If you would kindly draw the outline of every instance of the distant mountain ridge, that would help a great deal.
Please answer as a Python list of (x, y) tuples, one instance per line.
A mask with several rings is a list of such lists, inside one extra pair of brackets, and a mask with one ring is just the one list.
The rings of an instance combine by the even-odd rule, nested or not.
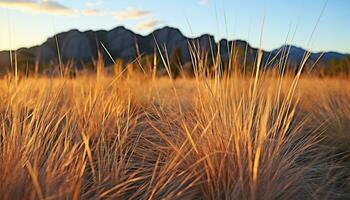
[[(80, 64), (90, 62), (97, 57), (101, 42), (106, 47), (111, 55), (115, 58), (119, 58), (129, 60), (135, 58), (140, 53), (152, 55), (156, 46), (155, 39), (161, 47), (166, 47), (169, 53), (177, 47), (181, 50), (184, 61), (187, 62), (191, 59), (189, 52), (189, 41), (196, 41), (202, 49), (210, 50), (211, 46), (215, 51), (220, 43), (221, 58), (229, 58), (228, 45), (233, 45), (247, 50), (248, 54), (247, 59), (253, 59), (258, 50), (250, 46), (246, 41), (240, 40), (227, 41), (225, 38), (216, 43), (213, 35), (205, 34), (195, 38), (189, 38), (183, 35), (179, 29), (166, 26), (162, 28), (158, 29), (147, 35), (143, 36), (125, 28), (126, 27), (120, 26), (108, 31), (103, 30), (93, 31), (92, 30), (82, 32), (76, 29), (60, 33), (47, 39), (43, 44), (29, 48), (22, 48), (17, 50), (18, 53), (22, 52), (33, 57), (41, 62), (48, 63), (53, 60), (57, 60), (57, 53), (56, 38), (57, 36), (61, 57), (64, 62), (73, 60)], [(332, 59), (341, 59), (349, 55), (335, 52), (321, 52), (319, 53), (312, 53), (310, 57), (310, 61), (316, 61), (322, 54), (322, 58), (318, 62), (326, 62)], [(290, 50), (289, 58), (291, 62), (300, 62), (305, 52), (304, 49), (294, 46), (289, 46)], [(0, 51), (0, 68), (10, 65), (9, 56), (9, 51)], [(270, 57), (277, 56), (283, 46), (272, 51), (264, 51), (265, 55)], [(111, 65), (111, 61), (105, 56), (106, 63)]]

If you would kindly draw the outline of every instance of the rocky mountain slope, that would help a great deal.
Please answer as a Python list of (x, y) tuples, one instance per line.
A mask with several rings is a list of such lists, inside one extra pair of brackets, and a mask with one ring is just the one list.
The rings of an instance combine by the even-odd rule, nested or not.
[[(190, 43), (199, 45), (203, 50), (210, 52), (211, 47), (215, 54), (217, 47), (220, 43), (221, 58), (226, 59), (229, 55), (228, 46), (235, 45), (235, 48), (246, 49), (248, 53), (247, 59), (252, 61), (255, 57), (257, 49), (252, 47), (246, 42), (241, 40), (229, 41), (223, 39), (217, 43), (212, 35), (207, 34), (194, 38), (189, 38), (183, 35), (180, 30), (170, 27), (166, 27), (156, 30), (150, 34), (145, 36), (139, 35), (121, 26), (108, 31), (101, 30), (99, 31), (89, 31), (81, 32), (77, 30), (71, 30), (67, 32), (60, 33), (55, 36), (49, 38), (43, 44), (29, 48), (22, 48), (17, 50), (17, 55), (24, 55), (30, 59), (38, 60), (42, 63), (49, 63), (57, 60), (57, 54), (56, 38), (57, 38), (61, 56), (63, 62), (74, 60), (79, 65), (90, 62), (97, 57), (99, 48), (101, 50), (101, 43), (106, 47), (111, 55), (115, 58), (120, 58), (126, 60), (134, 59), (139, 53), (146, 54), (153, 54), (157, 42), (162, 49), (166, 48), (169, 54), (177, 47), (181, 50), (184, 62), (190, 61), (189, 44)], [(341, 59), (347, 55), (334, 52), (321, 52), (319, 53), (312, 53), (310, 57), (310, 61), (315, 61), (323, 54), (322, 59), (318, 62), (325, 62), (334, 59)], [(304, 49), (293, 46), (286, 46), (290, 49), (289, 58), (291, 62), (300, 62), (305, 52)], [(9, 67), (9, 51), (2, 51), (0, 54), (0, 68)], [(265, 51), (265, 60), (274, 57), (278, 57), (278, 53), (281, 52), (281, 48), (287, 47), (283, 46), (270, 52)], [(110, 64), (111, 61), (102, 49), (104, 53), (106, 64)]]

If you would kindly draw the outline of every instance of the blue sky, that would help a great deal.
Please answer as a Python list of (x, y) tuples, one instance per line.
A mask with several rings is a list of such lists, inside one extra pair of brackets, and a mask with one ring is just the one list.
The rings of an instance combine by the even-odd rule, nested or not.
[(264, 22), (262, 40), (262, 48), (269, 50), (277, 48), (286, 42), (316, 51), (337, 51), (350, 54), (350, 0), (329, 0), (311, 40), (309, 40), (326, 0), (220, 0), (54, 0), (0, 0), (0, 46), (0, 50), (12, 48), (27, 47), (43, 43), (47, 37), (59, 32), (71, 29), (88, 30), (110, 29), (122, 25), (138, 33), (146, 35), (155, 29), (168, 25), (179, 28), (186, 36), (198, 36), (204, 33), (213, 34), (217, 40), (223, 38), (248, 40), (252, 46), (259, 47), (263, 18)]

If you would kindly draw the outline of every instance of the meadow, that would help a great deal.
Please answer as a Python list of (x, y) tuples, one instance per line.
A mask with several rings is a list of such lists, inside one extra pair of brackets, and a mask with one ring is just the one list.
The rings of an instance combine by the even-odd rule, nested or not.
[[(125, 76), (105, 74), (97, 69), (97, 74), (79, 75), (75, 77), (22, 77), (15, 75), (0, 80), (0, 199), (7, 199), (345, 199), (350, 197), (350, 90), (349, 77), (320, 77), (299, 73), (279, 75), (262, 68), (258, 56), (256, 67), (252, 75), (216, 73), (209, 77), (202, 67), (201, 59), (193, 60), (194, 78), (181, 77), (176, 79), (136, 74)], [(165, 64), (165, 69), (171, 78), (171, 68)]]

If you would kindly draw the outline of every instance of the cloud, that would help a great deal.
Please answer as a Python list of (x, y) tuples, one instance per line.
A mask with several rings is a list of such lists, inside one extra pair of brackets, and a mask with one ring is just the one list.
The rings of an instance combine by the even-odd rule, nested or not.
[(83, 4), (87, 7), (93, 7), (101, 5), (103, 2), (103, 0), (96, 0), (98, 1), (93, 1), (95, 2), (91, 1), (86, 2)]
[(17, 9), (25, 11), (33, 12), (38, 13), (43, 13), (61, 15), (72, 15), (76, 12), (75, 11), (55, 1), (51, 0), (0, 0), (0, 7), (7, 8)]
[(137, 30), (141, 31), (150, 29), (154, 29), (153, 28), (161, 23), (161, 21), (155, 19), (151, 19), (153, 20), (149, 20), (144, 22), (139, 23), (136, 27)]
[(204, 6), (208, 6), (209, 4), (209, 0), (199, 0), (199, 4)]
[(153, 15), (152, 14), (152, 12), (145, 10), (138, 10), (134, 8), (129, 8), (123, 11), (117, 12), (116, 11), (115, 16), (116, 18), (121, 21), (125, 20), (138, 19), (139, 19)]
[(106, 14), (107, 13), (100, 11), (102, 10), (94, 9), (84, 9), (86, 10), (82, 10), (81, 13), (86, 16), (101, 16)]
[(95, 6), (95, 3), (93, 2), (86, 2), (83, 4), (87, 7), (91, 7)]

